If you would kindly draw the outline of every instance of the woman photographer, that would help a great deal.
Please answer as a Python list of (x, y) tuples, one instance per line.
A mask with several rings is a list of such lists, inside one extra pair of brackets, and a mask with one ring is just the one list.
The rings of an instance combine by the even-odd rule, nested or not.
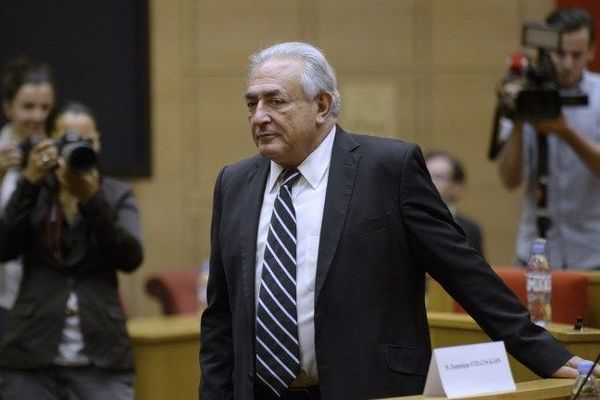
[[(22, 152), (19, 148), (19, 144), (33, 135), (45, 135), (45, 125), (50, 111), (54, 102), (54, 86), (49, 66), (45, 64), (39, 64), (25, 58), (19, 58), (9, 63), (2, 77), (2, 89), (3, 111), (8, 123), (0, 130), (0, 216), (15, 188), (22, 162)], [(0, 343), (5, 331), (9, 311), (15, 300), (22, 273), (22, 267), (19, 260), (13, 260), (0, 264)]]
[[(125, 315), (119, 300), (117, 271), (132, 272), (143, 262), (138, 213), (132, 191), (126, 183), (100, 175), (97, 167), (92, 162), (88, 169), (75, 171), (65, 153), (68, 145), (99, 151), (99, 138), (93, 116), (86, 107), (78, 103), (69, 103), (56, 114), (52, 137), (33, 145), (21, 178), (0, 222), (0, 261), (22, 256), (24, 268), (23, 280), (16, 303), (10, 314), (9, 327), (0, 350), (0, 366), (3, 377), (0, 390), (4, 400), (29, 399), (133, 399), (133, 365), (131, 344), (126, 330)], [(66, 134), (79, 135), (76, 139), (62, 140)]]

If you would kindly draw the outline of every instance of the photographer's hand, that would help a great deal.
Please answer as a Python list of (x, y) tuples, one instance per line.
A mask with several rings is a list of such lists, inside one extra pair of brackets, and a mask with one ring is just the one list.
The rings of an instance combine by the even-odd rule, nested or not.
[(600, 177), (600, 144), (580, 133), (570, 126), (562, 114), (557, 119), (550, 121), (541, 121), (532, 123), (537, 132), (541, 134), (555, 134), (562, 140), (569, 144), (579, 157), (596, 176)]
[(506, 108), (510, 110), (514, 113), (516, 110), (516, 103), (519, 92), (522, 90), (526, 82), (524, 78), (520, 77), (519, 78), (515, 78), (502, 82), (497, 91), (498, 98), (501, 104)]
[(58, 168), (56, 172), (57, 177), (61, 185), (74, 196), (75, 196), (80, 203), (84, 203), (100, 190), (100, 174), (96, 168), (92, 169), (88, 172), (82, 173), (78, 173), (71, 170), (63, 159), (61, 158), (58, 163)]
[(29, 155), (27, 164), (23, 172), (23, 177), (32, 183), (39, 183), (44, 176), (57, 165), (58, 151), (50, 139), (45, 139), (34, 146)]
[(531, 122), (537, 132), (541, 134), (556, 134), (562, 137), (566, 134), (567, 131), (571, 129), (567, 122), (561, 113), (560, 116), (553, 120), (547, 120), (537, 121)]

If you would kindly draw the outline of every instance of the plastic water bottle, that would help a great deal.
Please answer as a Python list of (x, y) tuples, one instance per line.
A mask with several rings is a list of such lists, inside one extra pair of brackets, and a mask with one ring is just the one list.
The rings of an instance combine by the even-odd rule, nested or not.
[(546, 256), (547, 248), (546, 239), (539, 238), (534, 240), (531, 246), (531, 254), (527, 266), (527, 285), (526, 283), (528, 308), (532, 320), (536, 325), (544, 326), (551, 321), (551, 300), (552, 278), (551, 270)]
[(593, 365), (593, 362), (589, 361), (581, 361), (578, 365), (578, 375), (573, 386), (572, 393), (574, 395), (578, 393), (577, 400), (600, 400), (600, 386), (592, 373), (586, 381), (586, 377)]

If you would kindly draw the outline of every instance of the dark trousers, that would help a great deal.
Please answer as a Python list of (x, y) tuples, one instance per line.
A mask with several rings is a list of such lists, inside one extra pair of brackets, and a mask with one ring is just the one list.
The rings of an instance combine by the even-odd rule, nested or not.
[(254, 395), (255, 400), (321, 400), (321, 394), (320, 396), (319, 386), (313, 386), (305, 388), (290, 388), (282, 393), (281, 397), (279, 397), (268, 387), (257, 382), (255, 385)]
[(105, 371), (92, 366), (82, 367), (57, 367), (33, 371), (7, 370), (0, 370), (0, 399), (5, 400), (22, 400), (26, 399), (55, 400), (130, 400), (134, 399), (133, 386), (134, 372), (119, 372)]

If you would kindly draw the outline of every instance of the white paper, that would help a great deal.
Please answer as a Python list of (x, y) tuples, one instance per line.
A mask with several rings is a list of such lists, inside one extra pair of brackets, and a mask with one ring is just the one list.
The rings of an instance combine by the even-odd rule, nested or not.
[(433, 351), (425, 386), (423, 396), (445, 396), (449, 399), (495, 392), (507, 392), (516, 390), (504, 344), (503, 342), (487, 343), (440, 348)]

